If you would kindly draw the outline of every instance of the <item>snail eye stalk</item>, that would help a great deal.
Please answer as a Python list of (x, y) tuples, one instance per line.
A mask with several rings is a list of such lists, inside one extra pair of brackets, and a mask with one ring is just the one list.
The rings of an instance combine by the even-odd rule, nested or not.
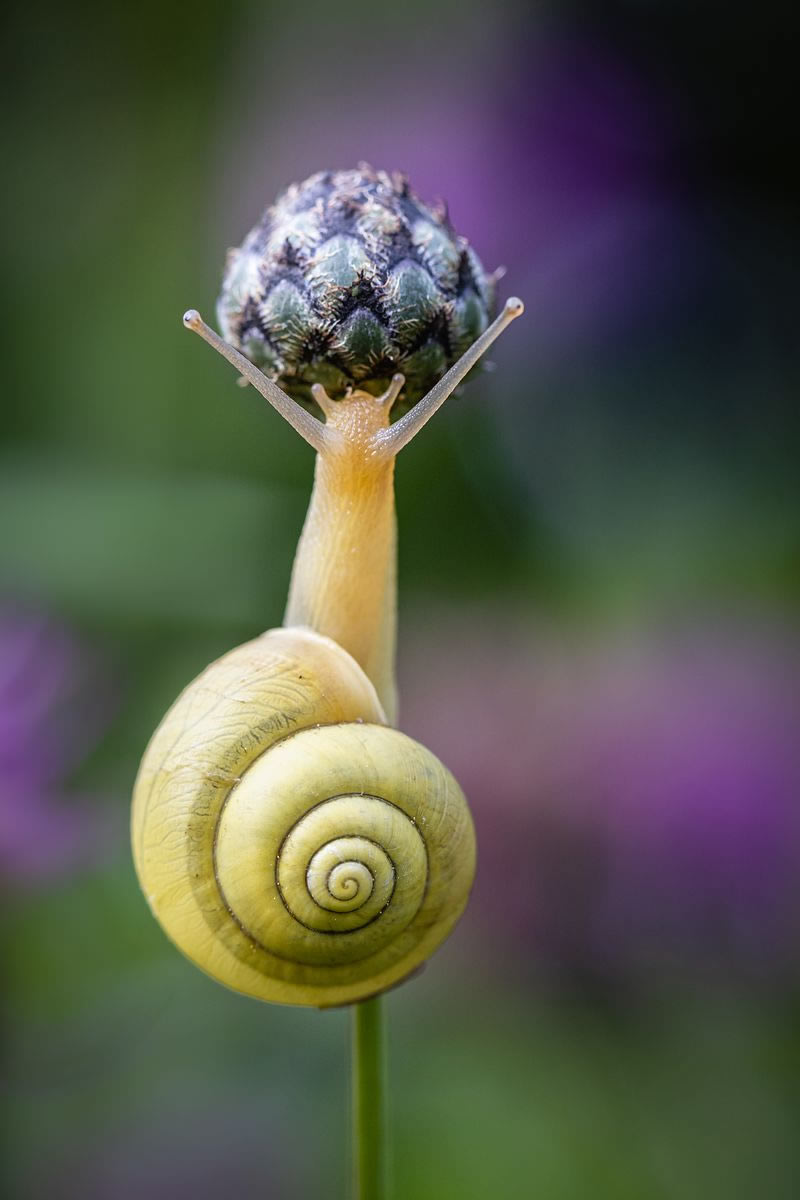
[[(376, 445), (393, 457), (411, 441), (449, 397), (496, 339), (525, 310), (522, 301), (517, 298), (510, 298), (497, 318), (472, 344), (448, 371), (414, 407), (390, 427), (376, 434)], [(224, 340), (209, 327), (196, 310), (192, 309), (184, 313), (183, 322), (186, 327), (196, 333), (239, 371), (242, 378), (253, 386), (316, 451), (323, 452), (330, 443), (332, 431), (308, 413), (239, 351)], [(404, 386), (405, 376), (395, 372), (388, 387), (375, 401), (391, 408)], [(338, 402), (331, 398), (321, 383), (313, 383), (310, 388), (313, 399), (328, 418)]]
[(523, 302), (515, 297), (507, 301), (502, 312), (416, 406), (381, 435), (381, 440), (394, 455), (407, 445), (442, 405), (496, 339), (524, 310)]
[(229, 344), (207, 325), (197, 310), (191, 309), (184, 314), (183, 320), (184, 326), (197, 334), (233, 366), (247, 382), (253, 386), (300, 435), (310, 445), (319, 452), (324, 448), (326, 442), (325, 427), (272, 381), (237, 349)]

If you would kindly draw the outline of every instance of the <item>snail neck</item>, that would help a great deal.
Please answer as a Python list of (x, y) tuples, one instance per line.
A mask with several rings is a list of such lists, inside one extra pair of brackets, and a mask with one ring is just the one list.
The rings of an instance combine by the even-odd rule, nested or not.
[(317, 455), (312, 496), (295, 557), (284, 624), (307, 626), (333, 639), (353, 656), (374, 684), (390, 722), (394, 722), (396, 710), (395, 660), (396, 620), (396, 525), (394, 495), (394, 456), (386, 453), (376, 436), (389, 425), (389, 405), (364, 392), (357, 391), (326, 407), (326, 443)]

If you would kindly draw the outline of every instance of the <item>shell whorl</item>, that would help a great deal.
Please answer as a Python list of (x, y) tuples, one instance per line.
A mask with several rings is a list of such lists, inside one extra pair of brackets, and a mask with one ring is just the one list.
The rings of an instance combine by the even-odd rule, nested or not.
[(133, 815), (134, 858), (142, 887), (158, 920), (178, 947), (201, 968), (233, 989), (265, 1000), (323, 1007), (355, 1002), (386, 989), (413, 971), (448, 934), (465, 906), (474, 871), (474, 833), (465, 800), (453, 777), (427, 749), (387, 725), (373, 686), (356, 662), (332, 640), (304, 629), (278, 629), (234, 650), (213, 664), (180, 696), (152, 738), (136, 781)]

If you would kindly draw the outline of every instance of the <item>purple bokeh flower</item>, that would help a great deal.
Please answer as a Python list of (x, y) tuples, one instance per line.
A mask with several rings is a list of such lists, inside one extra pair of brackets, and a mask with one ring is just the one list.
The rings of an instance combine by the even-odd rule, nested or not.
[(85, 797), (71, 793), (66, 780), (94, 746), (108, 723), (111, 706), (108, 684), (87, 649), (65, 628), (41, 616), (6, 608), (0, 610), (0, 872), (7, 883), (31, 882), (59, 872), (81, 860), (100, 843), (102, 819)]
[(800, 712), (797, 702), (798, 648), (794, 638), (697, 634), (659, 644), (580, 649), (519, 635), (510, 642), (495, 628), (414, 652), (405, 659), (403, 726), (442, 756), (462, 783), (475, 813), (480, 862), (471, 918), (532, 963), (605, 971), (627, 965), (693, 961), (765, 965), (794, 960), (798, 920), (798, 867), (800, 863)]

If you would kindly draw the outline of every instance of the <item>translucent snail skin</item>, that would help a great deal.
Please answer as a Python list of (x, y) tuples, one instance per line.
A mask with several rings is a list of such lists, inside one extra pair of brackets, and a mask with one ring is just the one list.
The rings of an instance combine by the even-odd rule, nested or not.
[(524, 306), (512, 298), (490, 324), (494, 285), (465, 241), (454, 233), (444, 212), (423, 207), (403, 179), (363, 166), (352, 172), (322, 173), (283, 194), (229, 260), (218, 310), (224, 341), (191, 309), (183, 322), (223, 355), (317, 452), (313, 489), (292, 572), (284, 625), (236, 648), (208, 667), (178, 698), (150, 740), (135, 783), (132, 820), (133, 853), (140, 884), (154, 914), (174, 943), (197, 965), (230, 988), (267, 1001), (321, 1007), (353, 1003), (378, 994), (412, 973), (448, 935), (465, 907), (475, 870), (475, 838), (466, 800), (452, 775), (427, 749), (392, 727), (395, 721), (396, 531), (394, 500), (394, 461)]

